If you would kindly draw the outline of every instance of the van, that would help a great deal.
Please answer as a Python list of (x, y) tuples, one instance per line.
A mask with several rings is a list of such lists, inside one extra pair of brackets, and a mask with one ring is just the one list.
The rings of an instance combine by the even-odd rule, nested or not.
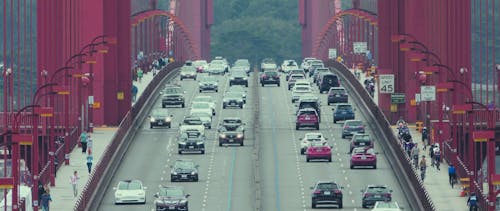
[(332, 73), (322, 73), (320, 76), (318, 83), (319, 91), (319, 93), (322, 93), (328, 91), (332, 87), (339, 87), (340, 85), (338, 76)]

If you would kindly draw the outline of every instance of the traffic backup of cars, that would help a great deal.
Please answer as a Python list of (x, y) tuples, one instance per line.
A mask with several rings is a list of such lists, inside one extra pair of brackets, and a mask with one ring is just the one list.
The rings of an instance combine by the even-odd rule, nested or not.
[[(252, 146), (246, 143), (253, 138), (251, 133), (247, 134), (252, 127), (240, 113), (249, 106), (253, 106), (252, 98), (247, 98), (248, 90), (253, 88), (262, 90), (277, 89), (289, 94), (283, 103), (289, 103), (292, 124), (290, 132), (294, 134), (298, 146), (295, 150), (303, 161), (300, 165), (305, 166), (321, 165), (339, 171), (336, 166), (341, 162), (344, 171), (358, 171), (363, 175), (367, 171), (377, 171), (377, 153), (375, 149), (375, 140), (365, 126), (349, 97), (347, 90), (342, 86), (340, 78), (323, 65), (322, 61), (312, 58), (305, 59), (300, 66), (292, 59), (284, 60), (279, 67), (273, 59), (267, 58), (263, 60), (253, 78), (251, 65), (247, 59), (238, 59), (232, 66), (224, 57), (217, 57), (210, 62), (199, 60), (180, 68), (179, 83), (166, 85), (160, 93), (161, 106), (151, 110), (149, 122), (155, 133), (165, 131), (165, 137), (172, 137), (175, 144), (171, 144), (175, 153), (169, 159), (166, 172), (170, 175), (150, 193), (142, 185), (142, 181), (133, 179), (121, 181), (116, 187), (115, 204), (136, 203), (147, 203), (146, 199), (151, 198), (156, 210), (189, 210), (192, 198), (201, 198), (201, 190), (192, 189), (192, 184), (204, 183), (209, 176), (202, 169), (206, 168), (199, 159), (206, 159), (213, 153), (220, 153), (219, 149), (211, 152), (211, 146), (223, 150), (227, 147), (236, 150)], [(350, 186), (344, 178), (334, 178), (330, 175), (318, 175), (317, 181), (312, 181), (310, 195), (310, 208), (320, 208), (333, 206), (341, 209), (351, 207), (351, 200), (343, 201), (346, 197), (345, 188)], [(385, 184), (366, 184), (355, 206), (364, 208), (376, 206), (383, 206), (382, 202), (391, 204), (392, 192)], [(182, 110), (184, 114), (183, 118), (173, 118), (172, 110)], [(194, 86), (195, 93), (188, 93), (183, 90), (188, 86)], [(288, 141), (277, 137), (277, 143), (284, 144)], [(280, 87), (281, 83), (287, 83), (286, 87)], [(338, 154), (345, 151), (347, 155)], [(343, 144), (346, 148), (338, 148)], [(338, 127), (333, 130), (327, 128)]]

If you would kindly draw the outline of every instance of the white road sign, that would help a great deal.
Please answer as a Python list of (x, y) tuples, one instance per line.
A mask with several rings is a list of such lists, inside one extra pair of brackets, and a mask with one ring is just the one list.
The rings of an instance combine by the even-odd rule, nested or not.
[(353, 42), (353, 52), (356, 54), (366, 53), (368, 49), (367, 48), (367, 42)]
[(436, 99), (436, 87), (434, 86), (421, 86), (420, 89), (421, 97), (421, 101), (435, 101)]
[(394, 74), (380, 74), (379, 77), (379, 93), (394, 93), (395, 89), (394, 82)]
[(337, 49), (333, 48), (330, 48), (328, 52), (328, 58), (331, 59), (335, 59), (337, 56)]

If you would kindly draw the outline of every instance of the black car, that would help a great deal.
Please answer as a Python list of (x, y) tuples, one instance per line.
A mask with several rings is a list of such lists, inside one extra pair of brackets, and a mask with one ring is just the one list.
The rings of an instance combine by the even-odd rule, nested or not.
[(280, 86), (280, 78), (278, 72), (274, 71), (266, 71), (260, 76), (260, 80), (261, 86), (263, 86), (267, 84), (275, 84), (278, 86)]
[(168, 106), (179, 106), (179, 105), (183, 108), (185, 107), (185, 103), (184, 92), (181, 87), (177, 86), (167, 86), (162, 92), (161, 90), (162, 98), (161, 96), (162, 104), (162, 108), (164, 108)]
[(318, 85), (319, 93), (327, 92), (332, 87), (339, 87), (340, 85), (339, 79), (338, 76), (332, 73), (326, 72), (328, 73), (321, 73), (318, 80)]
[(188, 129), (178, 136), (178, 154), (181, 154), (185, 152), (199, 152), (202, 154), (206, 153), (205, 152), (205, 145), (206, 137), (200, 131), (196, 130), (190, 130)]
[(314, 187), (311, 187), (312, 191), (312, 208), (317, 208), (317, 205), (337, 205), (339, 209), (340, 208), (343, 208), (343, 195), (342, 191), (343, 187), (340, 187), (337, 183), (329, 181), (320, 181), (316, 183)]
[(196, 165), (192, 160), (186, 159), (178, 159), (180, 160), (176, 160), (174, 165), (172, 166), (171, 167), (171, 182), (180, 181), (189, 181), (198, 182), (199, 178), (198, 175), (198, 171), (199, 165)]
[(353, 149), (359, 147), (368, 147), (373, 148), (374, 146), (374, 141), (369, 134), (359, 134), (357, 133), (353, 135), (353, 136), (350, 143), (350, 153), (352, 153)]
[(154, 204), (155, 204), (156, 211), (165, 211), (169, 210), (174, 211), (188, 211), (188, 198), (190, 195), (185, 193), (184, 188), (179, 186), (159, 186), (159, 192), (154, 194), (155, 200)]
[(248, 81), (247, 74), (243, 71), (239, 71), (233, 70), (231, 73), (231, 78), (230, 76), (229, 84), (230, 86), (235, 85), (245, 85), (245, 87), (248, 87)]
[(241, 119), (237, 117), (227, 117), (229, 118), (224, 118), (218, 130), (219, 134), (219, 146), (222, 146), (224, 144), (238, 144), (241, 146), (245, 145), (244, 144), (244, 134), (245, 130), (244, 127), (245, 123), (244, 122), (243, 124)]
[(362, 196), (362, 206), (363, 208), (367, 208), (370, 206), (374, 206), (377, 201), (381, 201), (388, 202), (392, 200), (392, 190), (390, 190), (387, 186), (383, 185), (368, 185), (366, 188), (361, 190)]
[(327, 95), (327, 103), (328, 105), (338, 103), (348, 103), (348, 95), (344, 87), (331, 87)]
[(199, 91), (200, 93), (204, 91), (213, 91), (218, 92), (218, 79), (213, 76), (204, 76), (206, 77), (202, 77), (199, 83)]
[(167, 110), (165, 109), (154, 109), (150, 115), (149, 117), (150, 121), (150, 128), (157, 127), (166, 127), (171, 128), (172, 115), (169, 115)]

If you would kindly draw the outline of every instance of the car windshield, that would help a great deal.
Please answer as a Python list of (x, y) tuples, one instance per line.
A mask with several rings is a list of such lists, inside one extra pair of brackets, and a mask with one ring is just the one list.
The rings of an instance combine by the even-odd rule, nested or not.
[(302, 108), (317, 108), (318, 106), (316, 102), (301, 102), (299, 106), (300, 110)]
[(322, 140), (323, 139), (315, 138), (311, 138), (307, 139), (307, 141), (312, 142), (321, 142)]
[(352, 106), (350, 105), (338, 105), (337, 109), (340, 110), (352, 110)]
[(236, 77), (246, 77), (246, 73), (245, 73), (241, 71), (233, 71), (231, 74), (231, 76)]
[(155, 109), (157, 110), (153, 110), (152, 115), (153, 116), (168, 116), (168, 113), (166, 109)]
[(184, 122), (183, 120), (184, 124), (191, 125), (199, 125), (203, 124), (199, 118), (187, 118), (189, 119), (185, 119)]
[(217, 78), (209, 76), (205, 76), (207, 77), (203, 77), (201, 80), (201, 82), (216, 82), (217, 80)]
[(192, 63), (194, 64), (192, 65), (196, 66), (200, 66), (207, 65), (207, 61), (205, 60), (198, 60)]
[(184, 195), (183, 190), (180, 188), (167, 188), (163, 187), (165, 188), (160, 188), (159, 195), (165, 197), (183, 197)]
[(223, 124), (241, 124), (241, 120), (239, 119), (224, 119), (223, 122)]
[(317, 185), (317, 189), (323, 190), (327, 190), (338, 189), (338, 188), (337, 184), (333, 183), (321, 183)]
[(310, 87), (304, 86), (297, 86), (293, 89), (296, 89), (293, 91), (300, 92), (308, 92), (312, 91), (310, 89)]
[(241, 94), (242, 93), (232, 92), (227, 92), (226, 95), (226, 97), (231, 98), (240, 98), (242, 97)]
[(299, 115), (316, 115), (316, 112), (311, 110), (301, 110), (300, 112), (299, 110)]
[(295, 74), (290, 77), (293, 79), (304, 79), (304, 76), (301, 74)]
[(277, 72), (272, 71), (268, 71), (264, 73), (266, 74), (264, 75), (272, 77), (277, 76)]
[(243, 92), (245, 91), (243, 87), (241, 86), (232, 86), (229, 88), (229, 92)]
[(194, 162), (190, 161), (177, 161), (174, 165), (174, 169), (190, 169), (194, 168), (195, 165)]
[(322, 138), (322, 134), (306, 134), (306, 139), (318, 139)]
[(354, 137), (355, 142), (370, 142), (371, 140), (370, 136), (368, 135), (355, 135), (355, 139)]
[(210, 118), (211, 116), (210, 114), (202, 112), (194, 112), (196, 113), (191, 113), (192, 116), (200, 117), (201, 118)]
[(129, 180), (127, 181), (120, 181), (118, 185), (118, 190), (138, 190), (142, 189), (142, 185), (140, 181), (133, 180)]
[(163, 93), (166, 94), (177, 94), (182, 93), (182, 89), (179, 87), (168, 87), (164, 89)]
[(336, 94), (345, 94), (345, 90), (343, 89), (331, 89), (331, 93)]
[(208, 97), (205, 97), (199, 96), (195, 98), (194, 97), (193, 102), (202, 102), (211, 103), (212, 101), (212, 99)]
[(208, 103), (196, 102), (198, 103), (193, 103), (191, 107), (193, 109), (209, 109), (210, 107)]
[(371, 193), (384, 193), (389, 192), (388, 188), (383, 186), (371, 186), (367, 188), (366, 192)]
[(346, 125), (351, 126), (361, 126), (362, 124), (362, 122), (360, 121), (348, 121), (347, 120)]
[(224, 62), (221, 60), (212, 60), (210, 64), (211, 65), (224, 65)]
[(181, 68), (181, 72), (194, 72), (196, 71), (195, 67), (191, 66), (184, 66), (182, 67)]

